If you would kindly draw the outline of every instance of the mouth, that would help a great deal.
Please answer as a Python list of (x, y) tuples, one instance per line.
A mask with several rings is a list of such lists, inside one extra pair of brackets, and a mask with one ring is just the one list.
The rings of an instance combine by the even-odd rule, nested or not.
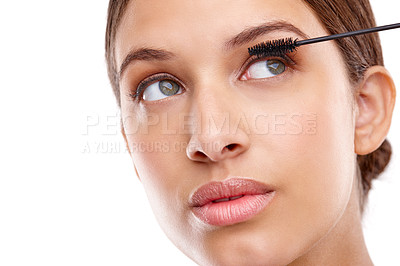
[(202, 221), (210, 225), (223, 226), (235, 224), (249, 220), (258, 214), (267, 206), (274, 196), (275, 192), (273, 188), (263, 183), (251, 179), (241, 178), (230, 178), (220, 182), (211, 182), (199, 188), (190, 198), (190, 204), (193, 214)]

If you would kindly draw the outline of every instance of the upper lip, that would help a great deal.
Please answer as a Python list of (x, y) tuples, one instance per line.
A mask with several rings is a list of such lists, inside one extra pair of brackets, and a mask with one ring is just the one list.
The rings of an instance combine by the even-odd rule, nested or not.
[(270, 186), (261, 182), (246, 178), (237, 178), (233, 177), (222, 181), (216, 181), (210, 182), (202, 186), (195, 191), (190, 198), (190, 207), (200, 207), (205, 205), (213, 201), (218, 199), (227, 198), (244, 195), (251, 195), (266, 194), (275, 190)]

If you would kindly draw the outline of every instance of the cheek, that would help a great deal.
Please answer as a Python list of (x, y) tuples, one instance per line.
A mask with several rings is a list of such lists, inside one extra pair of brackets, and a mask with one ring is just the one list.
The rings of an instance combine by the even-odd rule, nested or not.
[[(297, 88), (302, 88), (301, 92), (297, 93), (294, 100), (288, 100), (274, 109), (275, 113), (287, 114), (276, 123), (270, 123), (276, 130), (271, 130), (265, 135), (253, 136), (252, 141), (253, 165), (263, 165), (257, 176), (264, 176), (266, 182), (270, 182), (279, 189), (274, 207), (269, 215), (275, 219), (265, 219), (262, 228), (275, 228), (271, 230), (264, 229), (260, 233), (277, 240), (275, 244), (286, 250), (285, 246), (295, 249), (302, 249), (322, 238), (336, 223), (342, 215), (348, 204), (353, 184), (355, 160), (354, 153), (354, 135), (352, 109), (349, 100), (349, 90), (343, 77), (336, 77), (336, 82), (322, 76), (320, 78), (310, 77), (296, 83)], [(299, 114), (294, 119), (289, 115), (294, 113)], [(301, 252), (305, 250), (298, 250), (292, 253)], [(286, 124), (286, 127), (279, 124)]]
[(138, 134), (133, 134), (127, 137), (132, 155), (132, 159), (137, 169), (143, 184), (146, 190), (154, 191), (154, 194), (159, 195), (169, 192), (179, 177), (179, 175), (174, 175), (175, 172), (179, 172), (182, 167), (181, 161), (185, 151), (184, 140), (177, 134), (175, 134), (175, 119), (162, 115), (146, 115), (146, 118), (136, 122)]
[(327, 209), (344, 208), (351, 190), (352, 184), (352, 174), (354, 167), (354, 161), (351, 124), (350, 119), (338, 114), (333, 115), (326, 107), (317, 105), (315, 120), (315, 131), (304, 132), (298, 135), (291, 135), (280, 137), (275, 135), (272, 143), (282, 143), (278, 146), (275, 146), (276, 152), (274, 158), (271, 158), (280, 169), (284, 169), (284, 173), (279, 182), (283, 189), (288, 188), (288, 195), (292, 196), (295, 201), (307, 201), (304, 206), (309, 206), (311, 213), (316, 205)]
[[(163, 230), (170, 236), (175, 236), (180, 235), (182, 228), (187, 226), (181, 222), (187, 220), (187, 213), (184, 199), (189, 199), (188, 195), (182, 195), (182, 193), (189, 193), (193, 187), (191, 183), (196, 179), (192, 176), (185, 176), (188, 168), (186, 154), (186, 145), (187, 141), (184, 134), (176, 134), (175, 130), (179, 128), (178, 126), (180, 122), (171, 112), (165, 115), (146, 114), (137, 116), (135, 121), (125, 124), (126, 129), (137, 133), (127, 135), (127, 138), (131, 152), (133, 162), (137, 170), (153, 212)], [(168, 225), (175, 224), (180, 224), (180, 226), (172, 227)], [(184, 232), (189, 232), (191, 228), (185, 228)]]
[[(296, 173), (298, 180), (285, 180), (295, 183), (298, 191), (297, 195), (304, 194), (303, 189), (307, 189), (307, 198), (322, 206), (337, 208), (345, 208), (352, 186), (355, 161), (354, 154), (354, 126), (351, 96), (351, 89), (346, 74), (339, 69), (345, 69), (339, 56), (331, 59), (329, 65), (315, 59), (318, 67), (307, 73), (296, 84), (303, 92), (292, 104), (293, 108), (316, 115), (312, 118), (316, 129), (310, 134), (302, 134), (290, 136), (285, 140), (286, 144), (282, 147), (288, 155), (286, 159), (287, 167)], [(307, 129), (307, 121), (303, 124)]]

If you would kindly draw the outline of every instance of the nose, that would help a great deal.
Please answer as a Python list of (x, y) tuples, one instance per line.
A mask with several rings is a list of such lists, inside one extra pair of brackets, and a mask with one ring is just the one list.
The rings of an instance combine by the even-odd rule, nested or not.
[(231, 136), (221, 134), (212, 136), (208, 135), (199, 135), (192, 138), (188, 145), (186, 150), (188, 158), (191, 160), (199, 162), (216, 162), (224, 160), (229, 158), (233, 158), (246, 151), (249, 145), (246, 137), (241, 135)]
[(250, 141), (249, 136), (241, 123), (238, 123), (240, 115), (240, 109), (230, 101), (226, 99), (226, 94), (221, 97), (219, 97), (214, 93), (204, 96), (199, 96), (195, 101), (192, 113), (195, 120), (193, 124), (195, 125), (192, 132), (186, 151), (187, 156), (190, 160), (198, 162), (217, 162), (236, 157), (248, 150), (250, 146)]

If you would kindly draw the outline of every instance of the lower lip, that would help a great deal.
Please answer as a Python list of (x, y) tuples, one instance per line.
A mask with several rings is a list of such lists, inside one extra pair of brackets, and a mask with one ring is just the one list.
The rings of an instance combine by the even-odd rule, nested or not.
[(247, 221), (254, 217), (264, 209), (270, 202), (275, 195), (275, 191), (264, 194), (250, 195), (246, 195), (238, 199), (222, 202), (214, 203), (212, 202), (200, 207), (194, 207), (193, 212), (199, 219), (208, 224), (218, 226), (225, 226)]

